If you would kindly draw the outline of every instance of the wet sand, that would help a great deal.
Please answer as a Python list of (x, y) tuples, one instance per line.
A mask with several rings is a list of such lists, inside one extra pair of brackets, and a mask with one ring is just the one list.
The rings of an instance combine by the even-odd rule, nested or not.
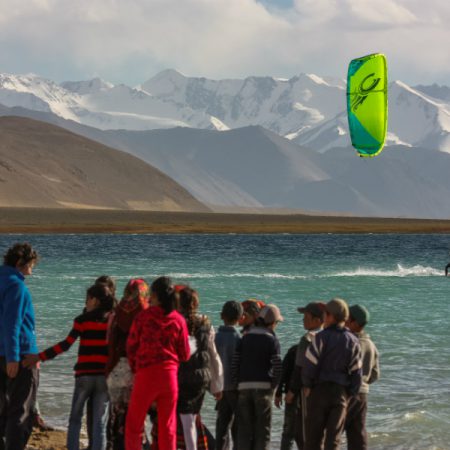
[(300, 214), (248, 214), (214, 213), (161, 212), (145, 211), (68, 209), (12, 208), (1, 207), (0, 212), (0, 233), (450, 233), (450, 220), (401, 219), (383, 218), (370, 218), (304, 215)]
[(66, 431), (45, 431), (47, 432), (34, 431), (28, 443), (27, 448), (29, 450), (66, 450)]

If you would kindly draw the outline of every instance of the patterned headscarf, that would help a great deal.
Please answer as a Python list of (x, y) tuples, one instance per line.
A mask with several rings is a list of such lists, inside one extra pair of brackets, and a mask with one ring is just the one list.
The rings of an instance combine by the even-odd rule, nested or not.
[(128, 332), (134, 318), (139, 312), (148, 308), (149, 306), (150, 290), (148, 284), (142, 279), (131, 279), (127, 284), (124, 290), (124, 294), (115, 311), (116, 323), (124, 332)]
[(256, 317), (259, 313), (261, 309), (265, 306), (265, 302), (262, 301), (254, 298), (250, 298), (242, 302), (241, 304), (243, 308), (244, 314), (239, 321), (240, 326), (241, 324), (242, 326), (245, 321), (245, 319), (244, 315), (247, 314), (251, 316)]

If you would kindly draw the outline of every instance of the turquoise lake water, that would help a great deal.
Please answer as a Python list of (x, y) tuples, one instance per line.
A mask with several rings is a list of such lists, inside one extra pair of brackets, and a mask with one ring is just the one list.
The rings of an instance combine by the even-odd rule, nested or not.
[[(39, 348), (43, 349), (64, 338), (69, 331), (74, 317), (82, 311), (86, 289), (100, 274), (110, 274), (118, 280), (118, 297), (129, 277), (142, 276), (149, 281), (160, 275), (171, 275), (175, 282), (189, 283), (200, 292), (201, 312), (208, 314), (216, 327), (220, 324), (219, 312), (225, 300), (255, 297), (278, 304), (286, 320), (276, 329), (284, 352), (299, 340), (302, 333), (301, 316), (295, 309), (313, 300), (327, 300), (337, 295), (350, 302), (363, 304), (371, 311), (372, 319), (367, 329), (381, 353), (381, 380), (373, 385), (369, 399), (368, 429), (371, 449), (450, 449), (450, 329), (449, 324), (450, 278), (443, 277), (443, 270), (449, 259), (450, 235), (97, 235), (0, 235), (0, 250), (2, 254), (15, 241), (30, 241), (43, 257), (28, 283), (35, 303)], [(70, 352), (42, 366), (39, 396), (42, 412), (51, 422), (63, 426), (67, 421), (73, 386), (72, 367), (76, 357), (76, 344)], [(273, 449), (280, 438), (282, 415), (278, 412), (274, 413)], [(205, 405), (204, 419), (213, 428), (213, 402), (210, 397)]]

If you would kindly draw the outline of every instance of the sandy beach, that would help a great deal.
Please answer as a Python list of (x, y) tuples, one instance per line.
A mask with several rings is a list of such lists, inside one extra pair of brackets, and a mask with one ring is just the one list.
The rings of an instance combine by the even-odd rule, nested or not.
[(269, 214), (195, 213), (112, 210), (72, 209), (9, 208), (4, 207), (0, 209), (0, 233), (450, 233), (450, 220), (436, 220), (319, 216), (295, 214)]
[(58, 431), (47, 431), (43, 432), (35, 430), (32, 435), (28, 443), (27, 449), (32, 450), (62, 450), (66, 449), (66, 432), (57, 430)]

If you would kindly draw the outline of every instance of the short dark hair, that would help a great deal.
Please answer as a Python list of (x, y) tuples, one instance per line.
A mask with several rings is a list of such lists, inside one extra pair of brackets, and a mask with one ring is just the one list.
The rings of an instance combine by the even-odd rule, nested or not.
[(111, 295), (115, 296), (116, 294), (116, 283), (115, 279), (110, 276), (106, 275), (101, 275), (95, 280), (95, 284), (102, 284), (106, 285), (109, 289), (111, 293)]
[(102, 311), (106, 313), (111, 311), (114, 307), (115, 303), (115, 298), (111, 294), (110, 290), (105, 284), (97, 283), (88, 288), (86, 292), (86, 296), (89, 297), (96, 298), (100, 303), (99, 307)]
[(4, 255), (4, 264), (8, 266), (16, 267), (18, 265), (23, 266), (33, 261), (38, 261), (39, 257), (38, 253), (34, 250), (30, 244), (25, 242), (26, 243), (17, 243), (7, 250), (7, 251)]
[(223, 319), (229, 322), (233, 323), (238, 321), (242, 316), (244, 311), (242, 306), (240, 302), (235, 301), (231, 300), (232, 301), (228, 301), (223, 305), (222, 310), (222, 315)]

